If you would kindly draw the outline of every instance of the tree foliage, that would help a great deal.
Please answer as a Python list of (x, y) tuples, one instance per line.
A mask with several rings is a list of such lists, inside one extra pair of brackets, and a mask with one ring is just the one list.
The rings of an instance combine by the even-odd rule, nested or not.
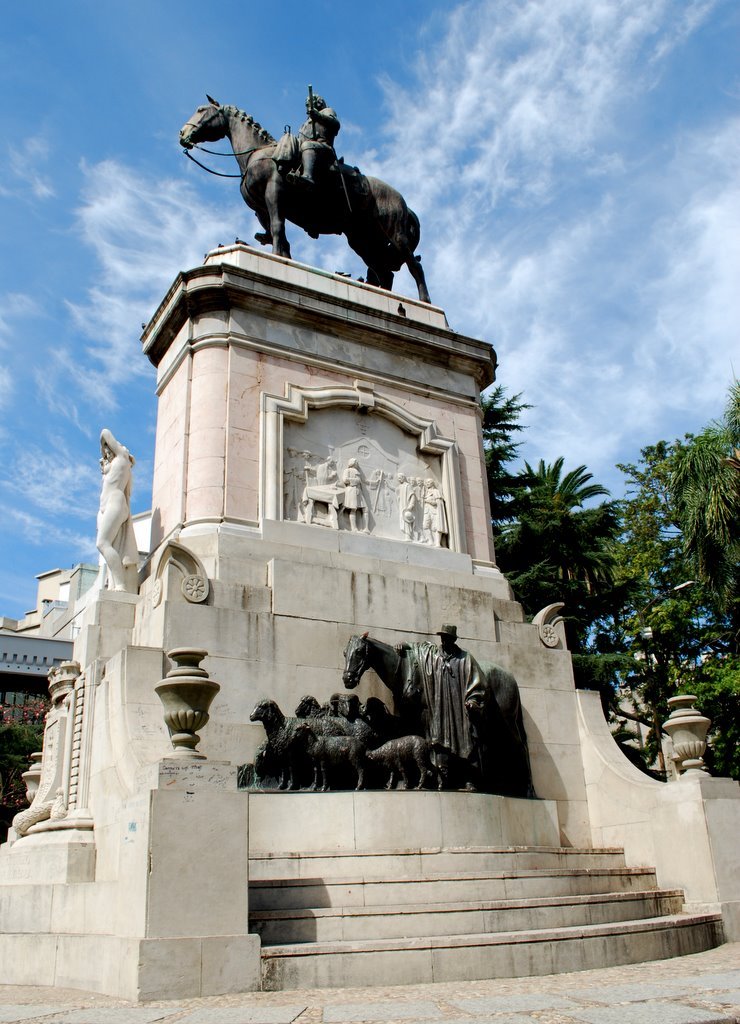
[(713, 720), (707, 759), (716, 773), (740, 779), (740, 605), (738, 600), (740, 505), (740, 384), (733, 384), (724, 417), (695, 436), (671, 443), (662, 440), (643, 449), (635, 462), (618, 466), (625, 476), (626, 494), (622, 501), (612, 501), (583, 465), (566, 473), (563, 458), (510, 472), (520, 443), (511, 432), (524, 405), (518, 396), (498, 411), (493, 407), (505, 397), (500, 390), (483, 417), (490, 427), (488, 465), (498, 562), (530, 617), (547, 604), (563, 600), (577, 686), (597, 689), (626, 755), (643, 766), (662, 763), (662, 725), (669, 713), (668, 697), (680, 692), (695, 693), (698, 706)]
[(520, 475), (511, 472), (510, 466), (517, 459), (521, 443), (520, 434), (525, 428), (519, 421), (521, 413), (532, 407), (521, 401), (521, 395), (508, 396), (503, 386), (498, 386), (482, 399), (482, 428), (485, 460), (492, 519), (494, 527), (509, 520), (518, 514), (518, 496), (522, 488)]
[(564, 458), (559, 458), (551, 466), (541, 460), (535, 469), (527, 463), (520, 473), (519, 513), (516, 520), (504, 526), (498, 537), (497, 548), (501, 567), (507, 575), (516, 595), (530, 615), (557, 599), (565, 602), (564, 616), (568, 625), (571, 645), (576, 650), (584, 649), (590, 625), (605, 611), (605, 601), (609, 601), (614, 580), (614, 546), (619, 534), (619, 517), (617, 504), (608, 500), (592, 506), (586, 504), (599, 497), (608, 497), (608, 490), (592, 481), (592, 476), (583, 465), (564, 474)]
[(26, 788), (22, 775), (29, 767), (31, 754), (42, 749), (44, 719), (50, 703), (44, 698), (34, 698), (21, 704), (0, 704), (0, 836), (4, 836), (14, 814), (27, 803)]
[(669, 484), (676, 517), (682, 531), (684, 555), (694, 567), (696, 573), (714, 592), (719, 603), (725, 606), (737, 591), (740, 556), (740, 381), (731, 387), (724, 419), (709, 424), (698, 436), (688, 436), (684, 443), (676, 444)]

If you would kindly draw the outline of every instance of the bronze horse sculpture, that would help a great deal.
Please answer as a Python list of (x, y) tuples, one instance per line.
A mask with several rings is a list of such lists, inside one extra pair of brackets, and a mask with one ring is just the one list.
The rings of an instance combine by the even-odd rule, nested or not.
[[(518, 685), (512, 674), (494, 665), (481, 662), (480, 667), (488, 693), (485, 718), (478, 726), (485, 734), (481, 740), (487, 751), (481, 786), (490, 792), (519, 797), (535, 797)], [(428, 708), (420, 707), (412, 695), (420, 689), (413, 679), (417, 667), (412, 658), (402, 657), (395, 648), (365, 634), (351, 637), (344, 652), (343, 685), (349, 689), (355, 689), (366, 670), (372, 669), (393, 694), (397, 714), (407, 723), (408, 731), (427, 737)]]
[(344, 234), (350, 246), (367, 265), (367, 282), (386, 289), (392, 288), (394, 272), (406, 264), (416, 284), (420, 301), (431, 302), (419, 258), (414, 253), (421, 235), (418, 218), (398, 192), (380, 179), (362, 175), (340, 161), (329, 176), (330, 182), (311, 196), (294, 184), (274, 159), (277, 141), (249, 115), (234, 106), (220, 104), (208, 96), (209, 104), (198, 107), (180, 131), (180, 143), (187, 151), (201, 143), (227, 138), (240, 169), (240, 190), (245, 203), (255, 212), (264, 231), (254, 236), (263, 244), (272, 244), (273, 254), (291, 258), (290, 248), (285, 232), (286, 219), (296, 224), (313, 237), (323, 234)]

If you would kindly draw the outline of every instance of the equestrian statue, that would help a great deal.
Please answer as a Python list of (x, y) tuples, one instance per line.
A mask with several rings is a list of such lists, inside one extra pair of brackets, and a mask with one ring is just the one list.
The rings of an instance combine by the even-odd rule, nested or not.
[(222, 105), (208, 95), (208, 105), (199, 106), (180, 131), (180, 143), (195, 162), (210, 170), (188, 152), (197, 146), (209, 153), (201, 144), (227, 138), (239, 166), (239, 173), (231, 176), (240, 178), (241, 196), (257, 217), (263, 229), (254, 236), (262, 245), (271, 245), (273, 254), (292, 258), (285, 230), (286, 219), (301, 227), (314, 239), (323, 234), (344, 234), (351, 248), (367, 264), (367, 283), (391, 290), (394, 274), (405, 264), (414, 278), (420, 301), (431, 302), (419, 256), (414, 255), (420, 236), (419, 220), (399, 192), (381, 180), (364, 174), (337, 156), (333, 144), (341, 125), (336, 113), (309, 85), (306, 120), (295, 137), (288, 129), (278, 141), (251, 116), (233, 105)]

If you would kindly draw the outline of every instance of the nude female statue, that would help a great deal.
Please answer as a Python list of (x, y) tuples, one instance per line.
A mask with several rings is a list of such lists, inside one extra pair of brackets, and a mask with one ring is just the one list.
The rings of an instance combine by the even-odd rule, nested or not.
[(106, 563), (113, 590), (135, 592), (138, 555), (130, 509), (133, 457), (125, 446), (117, 441), (110, 430), (103, 429), (100, 436), (101, 454), (100, 462), (103, 479), (97, 523), (96, 546)]

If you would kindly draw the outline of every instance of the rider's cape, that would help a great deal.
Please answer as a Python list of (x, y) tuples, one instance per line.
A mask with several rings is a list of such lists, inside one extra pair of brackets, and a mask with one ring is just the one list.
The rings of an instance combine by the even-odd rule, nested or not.
[(289, 169), (297, 165), (299, 161), (299, 144), (297, 138), (289, 131), (285, 132), (276, 145), (272, 158), (279, 168)]

